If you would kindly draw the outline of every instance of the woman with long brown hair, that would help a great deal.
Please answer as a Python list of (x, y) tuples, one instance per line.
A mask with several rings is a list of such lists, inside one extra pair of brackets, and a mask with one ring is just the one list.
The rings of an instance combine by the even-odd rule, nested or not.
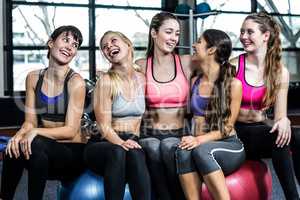
[[(269, 15), (265, 12), (261, 12), (248, 15), (243, 22), (240, 33), (240, 40), (246, 53), (234, 58), (231, 62), (238, 66), (236, 77), (242, 82), (243, 92), (241, 107), (237, 120), (236, 129), (239, 137), (245, 145), (247, 159), (258, 159), (267, 157), (271, 157), (275, 171), (278, 177), (284, 192), (286, 199), (299, 199), (294, 178), (294, 174), (289, 147), (291, 136), (290, 120), (287, 117), (287, 97), (289, 82), (289, 73), (286, 67), (282, 64), (281, 57), (282, 51), (281, 51), (280, 28), (279, 24)], [(268, 120), (265, 110), (274, 106), (274, 120)]]
[(140, 143), (147, 155), (149, 171), (153, 182), (154, 189), (158, 199), (168, 200), (172, 200), (176, 199), (180, 200), (184, 198), (176, 172), (174, 152), (180, 140), (181, 136), (189, 134), (186, 116), (188, 98), (191, 73), (191, 55), (178, 55), (175, 51), (176, 46), (179, 42), (180, 30), (179, 20), (172, 14), (168, 12), (160, 12), (153, 17), (150, 24), (149, 30), (148, 49), (147, 47), (146, 57), (135, 61), (141, 68), (146, 78), (146, 102), (147, 110), (143, 122)]
[(207, 29), (194, 45), (195, 52), (192, 59), (197, 63), (203, 74), (192, 79), (191, 110), (193, 114), (194, 128), (194, 136), (183, 136), (176, 152), (178, 174), (187, 199), (192, 200), (199, 200), (200, 196), (199, 189), (203, 180), (207, 186), (214, 199), (230, 199), (224, 176), (233, 172), (243, 163), (245, 156), (243, 145), (237, 137), (234, 124), (238, 114), (240, 106), (242, 94), (242, 89), (240, 81), (234, 78), (235, 72), (235, 68), (230, 64), (228, 60), (231, 54), (232, 48), (231, 40), (227, 34), (222, 31), (213, 29)]

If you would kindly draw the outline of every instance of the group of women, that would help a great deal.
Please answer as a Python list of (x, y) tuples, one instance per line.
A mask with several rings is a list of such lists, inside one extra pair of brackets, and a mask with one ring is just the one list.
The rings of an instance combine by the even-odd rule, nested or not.
[[(178, 55), (175, 50), (180, 34), (179, 20), (172, 13), (160, 12), (153, 17), (150, 25), (148, 47), (145, 58), (134, 61), (132, 42), (123, 34), (116, 31), (107, 31), (100, 40), (100, 49), (111, 65), (110, 69), (99, 77), (93, 95), (93, 105), (99, 133), (87, 141), (80, 132), (80, 121), (83, 111), (85, 96), (85, 88), (83, 78), (70, 68), (69, 64), (75, 55), (82, 42), (82, 35), (75, 26), (61, 26), (53, 32), (47, 44), (49, 63), (48, 68), (32, 72), (27, 76), (26, 87), (25, 120), (21, 128), (8, 143), (4, 158), (1, 185), (1, 198), (7, 200), (12, 199), (24, 168), (28, 168), (28, 199), (42, 199), (46, 180), (53, 179), (72, 182), (87, 167), (104, 178), (105, 199), (116, 200), (123, 198), (125, 185), (128, 182), (132, 198), (136, 200), (150, 200), (153, 194), (158, 200), (180, 199), (199, 200), (200, 196), (199, 189), (202, 182), (206, 184), (214, 199), (231, 199), (225, 181), (225, 176), (237, 170), (245, 159), (271, 158), (285, 195), (286, 199), (299, 199), (294, 178), (294, 173), (289, 146), (292, 137), (293, 147), (297, 147), (298, 137), (292, 134), (290, 123), (287, 117), (287, 96), (289, 80), (288, 72), (281, 62), (280, 28), (274, 19), (264, 12), (252, 14), (246, 17), (241, 28), (240, 37), (245, 53), (230, 60), (233, 45), (227, 34), (220, 30), (206, 29), (193, 46), (194, 55)], [(274, 120), (267, 119), (266, 110), (274, 107)], [(294, 148), (293, 157), (299, 156), (299, 148)], [(300, 169), (295, 168), (298, 181), (300, 181)], [(297, 159), (293, 159), (295, 166), (300, 166)], [(191, 120), (187, 117), (190, 112), (194, 116)]]

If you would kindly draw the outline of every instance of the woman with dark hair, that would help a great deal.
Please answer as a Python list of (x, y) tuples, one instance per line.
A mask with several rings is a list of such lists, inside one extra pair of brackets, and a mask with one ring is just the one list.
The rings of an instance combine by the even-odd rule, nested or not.
[(135, 61), (141, 68), (146, 77), (146, 99), (147, 111), (143, 121), (142, 132), (142, 139), (139, 141), (147, 156), (148, 165), (157, 198), (165, 200), (183, 199), (184, 195), (181, 189), (176, 171), (175, 162), (175, 152), (177, 144), (180, 142), (180, 137), (189, 134), (187, 121), (185, 117), (189, 93), (189, 89), (191, 73), (191, 55), (179, 55), (174, 52), (175, 48), (179, 41), (180, 31), (179, 21), (173, 14), (166, 12), (160, 12), (153, 17), (150, 25), (149, 32), (148, 46), (146, 56), (146, 58)]
[[(243, 92), (241, 107), (237, 120), (236, 127), (237, 132), (245, 147), (247, 159), (258, 159), (267, 157), (271, 157), (275, 171), (278, 177), (284, 192), (286, 199), (299, 199), (294, 178), (294, 174), (289, 147), (291, 136), (290, 120), (287, 117), (287, 95), (289, 83), (289, 73), (286, 67), (284, 67), (281, 61), (281, 51), (280, 28), (277, 22), (271, 16), (264, 12), (260, 12), (254, 14), (248, 15), (243, 22), (240, 33), (240, 40), (246, 53), (234, 58), (231, 62), (238, 66), (236, 77), (242, 82)], [(269, 107), (274, 107), (274, 120), (268, 120), (265, 112)]]
[(235, 72), (235, 68), (228, 62), (232, 49), (231, 41), (228, 35), (222, 31), (213, 29), (207, 29), (193, 46), (195, 51), (192, 59), (197, 63), (203, 74), (192, 79), (191, 110), (193, 114), (194, 130), (194, 136), (183, 136), (176, 152), (178, 174), (187, 199), (192, 200), (196, 200), (200, 199), (200, 193), (201, 183), (204, 181), (214, 199), (230, 199), (229, 193), (226, 185), (224, 175), (229, 174), (238, 169), (245, 159), (245, 155), (243, 145), (237, 137), (234, 124), (238, 114), (240, 106), (242, 94), (242, 89), (240, 81), (234, 78)]
[(151, 186), (150, 179), (143, 150), (138, 143), (138, 139), (140, 134), (140, 128), (141, 120), (145, 110), (145, 100), (144, 91), (145, 79), (143, 74), (139, 71), (139, 67), (133, 63), (133, 46), (130, 40), (122, 33), (115, 31), (107, 31), (102, 37), (100, 41), (100, 47), (106, 59), (110, 62), (111, 66), (107, 73), (103, 73), (98, 81), (94, 90), (94, 110), (97, 124), (101, 134), (101, 138), (94, 137), (90, 139), (85, 150), (84, 157), (85, 161), (90, 169), (96, 173), (104, 176), (104, 191), (106, 200), (122, 200), (124, 195), (126, 182), (128, 182), (131, 195), (133, 200), (151, 200)]
[(54, 30), (47, 43), (48, 47), (48, 55), (49, 61), (48, 68), (31, 72), (27, 75), (26, 86), (25, 121), (20, 129), (16, 134), (8, 143), (4, 157), (1, 184), (1, 198), (8, 200), (13, 199), (14, 193), (22, 174), (24, 168), (28, 168), (28, 199), (33, 200), (38, 200), (42, 199), (46, 180), (51, 179), (70, 181), (79, 175), (84, 169), (82, 155), (85, 144), (85, 139), (80, 132), (80, 121), (83, 111), (85, 95), (85, 84), (83, 78), (68, 66), (76, 54), (82, 42), (82, 36), (80, 31), (74, 26), (62, 26)]

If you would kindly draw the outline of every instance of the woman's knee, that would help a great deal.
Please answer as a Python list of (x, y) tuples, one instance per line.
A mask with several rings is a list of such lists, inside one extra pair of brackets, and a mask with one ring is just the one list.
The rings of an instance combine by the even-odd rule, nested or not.
[(130, 150), (126, 152), (126, 163), (131, 166), (135, 167), (136, 166), (146, 166), (146, 161), (144, 153), (142, 149), (130, 149)]
[(162, 159), (167, 159), (171, 157), (173, 158), (178, 145), (180, 143), (180, 139), (179, 138), (171, 137), (169, 138), (167, 138), (161, 141), (160, 149), (162, 157), (164, 158)]
[(159, 161), (161, 160), (160, 149), (160, 140), (159, 140), (155, 138), (146, 138), (139, 141), (139, 142), (148, 158), (151, 161)]
[(33, 140), (31, 144), (31, 150), (33, 154), (38, 153), (39, 153), (46, 150), (49, 145), (52, 141), (52, 139), (41, 136), (37, 135), (39, 136), (36, 136)]
[(175, 152), (176, 162), (177, 173), (179, 174), (183, 174), (195, 171), (196, 170), (195, 167), (194, 163), (192, 159), (192, 151), (188, 150), (184, 150), (184, 149), (177, 148)]

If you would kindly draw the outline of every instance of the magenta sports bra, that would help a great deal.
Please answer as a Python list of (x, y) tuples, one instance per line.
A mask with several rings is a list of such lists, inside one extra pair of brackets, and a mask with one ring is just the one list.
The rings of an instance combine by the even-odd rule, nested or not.
[(245, 109), (254, 110), (260, 110), (264, 108), (263, 103), (263, 99), (265, 95), (266, 91), (266, 89), (265, 85), (259, 86), (253, 86), (248, 83), (247, 82), (245, 76), (245, 54), (243, 54), (239, 56), (239, 62), (238, 71), (236, 77), (238, 79), (242, 82), (242, 97), (241, 108)]

